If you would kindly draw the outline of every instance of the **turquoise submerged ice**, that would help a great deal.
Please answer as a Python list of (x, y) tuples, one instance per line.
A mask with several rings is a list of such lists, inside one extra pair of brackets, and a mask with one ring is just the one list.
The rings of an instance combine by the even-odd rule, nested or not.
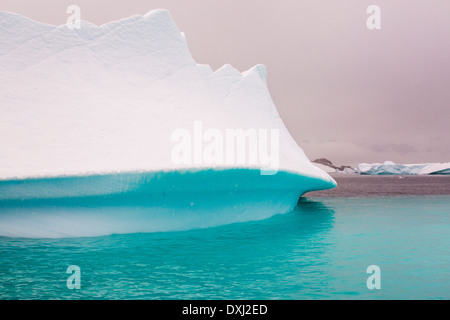
[[(332, 188), (337, 184), (328, 174), (313, 165), (285, 128), (267, 89), (265, 67), (258, 64), (243, 74), (228, 64), (214, 72), (208, 65), (199, 65), (192, 58), (185, 38), (165, 10), (154, 10), (143, 16), (137, 15), (100, 26), (83, 21), (80, 29), (42, 24), (12, 13), (0, 13), (0, 158), (0, 236), (19, 237), (63, 237), (96, 236), (120, 233), (171, 231), (215, 226), (235, 222), (261, 219), (292, 210), (303, 193), (313, 190)], [(239, 150), (238, 140), (233, 140), (231, 151), (224, 147), (223, 140), (231, 132), (242, 132), (248, 144)], [(244, 157), (236, 156), (239, 151), (246, 153)], [(180, 158), (180, 144), (185, 147)]]
[(120, 174), (110, 175), (0, 181), (0, 236), (45, 238), (95, 236), (121, 233), (171, 231), (210, 227), (228, 223), (265, 219), (277, 213), (284, 213), (292, 210), (302, 194), (308, 191), (327, 188), (328, 184), (320, 180), (284, 172), (269, 176), (261, 175), (259, 170), (240, 169), (228, 170), (204, 170), (198, 171)]

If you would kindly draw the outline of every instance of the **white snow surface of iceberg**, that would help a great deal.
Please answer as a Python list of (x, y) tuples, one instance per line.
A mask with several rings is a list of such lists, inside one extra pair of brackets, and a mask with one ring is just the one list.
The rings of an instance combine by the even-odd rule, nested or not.
[[(296, 143), (284, 125), (274, 105), (266, 84), (266, 68), (258, 64), (243, 74), (228, 64), (214, 72), (209, 66), (196, 63), (191, 55), (185, 38), (173, 21), (167, 10), (151, 10), (144, 16), (136, 15), (99, 26), (83, 21), (80, 29), (69, 29), (66, 25), (56, 26), (41, 23), (13, 13), (0, 11), (0, 180), (116, 173), (191, 169), (193, 165), (172, 163), (170, 154), (175, 143), (170, 139), (174, 130), (182, 128), (192, 131), (195, 121), (202, 121), (203, 129), (279, 129), (279, 170), (293, 173), (322, 181), (324, 189), (336, 186), (334, 180), (326, 173), (310, 163), (303, 151)], [(199, 164), (198, 169), (215, 169), (217, 165)], [(247, 163), (237, 167), (249, 168), (253, 167)]]

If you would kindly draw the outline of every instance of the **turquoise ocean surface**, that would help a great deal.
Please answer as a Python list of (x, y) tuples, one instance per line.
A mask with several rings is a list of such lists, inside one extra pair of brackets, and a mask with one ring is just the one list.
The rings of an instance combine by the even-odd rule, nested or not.
[[(0, 299), (450, 299), (450, 195), (355, 197), (315, 197), (310, 193), (302, 197), (293, 211), (258, 221), (236, 223), (215, 227), (172, 232), (139, 233), (93, 237), (50, 239), (0, 238)], [(80, 266), (80, 289), (68, 289), (66, 268), (71, 265)], [(369, 290), (366, 283), (370, 274), (366, 272), (370, 265), (377, 265), (380, 269), (381, 288)]]

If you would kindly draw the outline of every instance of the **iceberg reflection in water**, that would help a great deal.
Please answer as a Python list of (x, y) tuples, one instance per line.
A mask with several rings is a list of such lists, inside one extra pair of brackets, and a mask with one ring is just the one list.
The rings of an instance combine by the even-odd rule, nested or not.
[[(275, 215), (268, 219), (186, 231), (121, 234), (98, 237), (47, 239), (32, 239), (0, 237), (0, 298), (39, 299), (450, 299), (449, 284), (450, 276), (448, 266), (450, 235), (450, 196), (427, 196), (328, 198), (301, 198), (298, 206), (288, 213)], [(366, 285), (368, 266), (376, 264), (381, 268), (382, 290), (369, 290)], [(81, 268), (81, 290), (67, 290), (67, 267), (74, 264)]]
[(269, 176), (261, 175), (259, 170), (239, 169), (213, 170), (118, 174), (19, 180), (11, 181), (0, 181), (0, 236), (47, 238), (95, 236), (142, 232), (176, 231), (209, 227), (232, 223), (264, 219), (276, 214), (289, 212), (294, 208), (300, 196), (308, 191), (329, 188), (332, 183), (317, 179), (284, 172)]
[[(0, 238), (0, 297), (6, 298), (57, 299), (189, 299), (295, 298), (297, 294), (315, 291), (325, 283), (328, 276), (324, 270), (328, 248), (321, 245), (332, 227), (334, 217), (332, 209), (322, 203), (302, 199), (301, 204), (292, 211), (263, 220), (231, 224), (214, 228), (196, 229), (179, 232), (166, 232), (121, 234), (99, 237), (48, 239), (34, 239)], [(82, 271), (81, 290), (67, 290), (65, 282), (67, 278), (66, 269), (69, 264), (77, 264)], [(29, 279), (35, 279), (30, 284)]]

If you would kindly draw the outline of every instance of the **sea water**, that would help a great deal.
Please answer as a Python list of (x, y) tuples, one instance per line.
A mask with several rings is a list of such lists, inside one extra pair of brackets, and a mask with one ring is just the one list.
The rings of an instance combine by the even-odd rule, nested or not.
[[(138, 233), (97, 237), (53, 239), (0, 238), (0, 299), (450, 299), (450, 195), (367, 197), (312, 197), (310, 193), (301, 198), (295, 210), (258, 221), (237, 223), (216, 227), (175, 232)], [(67, 268), (74, 265), (80, 268), (79, 289), (69, 289)], [(369, 289), (367, 268), (374, 265), (379, 267), (379, 289)]]

